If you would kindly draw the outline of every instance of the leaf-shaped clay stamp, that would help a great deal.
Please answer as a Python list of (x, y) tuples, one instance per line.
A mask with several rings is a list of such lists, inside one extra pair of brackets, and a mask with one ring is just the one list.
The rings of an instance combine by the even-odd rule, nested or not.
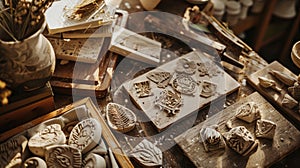
[(84, 164), (83, 168), (106, 168), (106, 163), (105, 159), (101, 156), (97, 154), (91, 153), (90, 153), (84, 158), (83, 162), (83, 166)]
[(216, 129), (208, 127), (204, 128), (203, 127), (200, 131), (200, 136), (206, 152), (212, 151), (225, 148), (225, 144), (224, 140), (221, 135)]
[(271, 70), (270, 73), (271, 74), (276, 78), (283, 83), (288, 86), (293, 86), (293, 85), (296, 81), (296, 79), (291, 76), (286, 74), (279, 71), (273, 70)]
[(260, 109), (259, 111), (258, 105), (254, 102), (247, 102), (247, 103), (238, 108), (236, 113), (236, 117), (240, 119), (249, 123), (251, 123), (256, 120), (261, 118)]
[(47, 166), (46, 162), (42, 159), (39, 157), (31, 157), (27, 159), (26, 160), (23, 165), (24, 168), (46, 168)]
[(1, 155), (0, 160), (0, 167), (21, 167), (22, 161), (26, 147), (28, 143), (28, 141), (26, 137), (22, 135), (19, 136), (15, 137), (14, 137), (8, 140), (1, 144), (0, 145), (0, 151)]
[(138, 98), (141, 98), (150, 96), (152, 94), (151, 90), (150, 83), (149, 81), (141, 81), (143, 82), (138, 82), (133, 84), (133, 86), (136, 92)]
[(188, 95), (194, 95), (195, 91), (196, 93), (197, 86), (198, 86), (196, 81), (189, 75), (185, 74), (177, 74), (175, 78), (173, 79), (172, 83), (172, 87), (177, 91), (180, 93)]
[(28, 145), (29, 148), (32, 153), (38, 156), (43, 157), (44, 157), (45, 153), (46, 147), (53, 145), (64, 144), (66, 143), (66, 139), (65, 135), (62, 130), (60, 125), (58, 124), (54, 124), (46, 126), (43, 130), (42, 130), (33, 135), (29, 140)]
[(161, 166), (162, 164), (162, 154), (161, 150), (152, 143), (146, 139), (142, 140), (137, 146), (135, 146), (131, 152), (131, 156), (132, 156), (143, 166), (148, 167)]
[(208, 98), (214, 95), (215, 95), (215, 94), (217, 91), (217, 84), (207, 81), (203, 81), (201, 94), (199, 95), (205, 98)]
[(182, 58), (177, 61), (177, 65), (175, 71), (179, 73), (194, 74), (196, 72), (197, 66), (195, 62), (193, 61), (191, 61), (185, 58)]
[(116, 103), (108, 103), (106, 107), (106, 117), (108, 121), (108, 125), (115, 130), (125, 133), (130, 131), (135, 128), (136, 120), (136, 115), (129, 109), (124, 106), (121, 105)]
[(258, 143), (258, 141), (254, 139), (254, 136), (243, 126), (233, 127), (229, 132), (224, 133), (223, 135), (228, 146), (238, 153), (244, 156), (248, 155), (249, 153), (257, 147)]
[(68, 143), (70, 146), (80, 150), (83, 154), (85, 154), (92, 149), (99, 143), (100, 143), (101, 138), (102, 128), (100, 124), (97, 119), (92, 118), (88, 118), (79, 122), (72, 130), (69, 138)]
[(82, 156), (80, 150), (75, 148), (68, 145), (54, 145), (47, 147), (47, 149), (45, 154), (45, 158), (48, 168), (81, 168), (82, 160)]
[(257, 120), (256, 125), (255, 133), (256, 137), (266, 138), (269, 139), (273, 139), (273, 138), (275, 134), (276, 128), (276, 124), (273, 122), (268, 120), (262, 119), (261, 120)]
[(180, 111), (180, 107), (182, 104), (182, 99), (180, 94), (172, 91), (170, 90), (163, 90), (155, 99), (155, 100), (154, 104), (160, 108), (160, 110), (166, 111), (169, 115), (174, 115), (178, 112)]
[(164, 87), (168, 86), (169, 82), (171, 78), (171, 73), (167, 72), (149, 72), (146, 76), (147, 78), (157, 84), (157, 87), (162, 88), (166, 88)]

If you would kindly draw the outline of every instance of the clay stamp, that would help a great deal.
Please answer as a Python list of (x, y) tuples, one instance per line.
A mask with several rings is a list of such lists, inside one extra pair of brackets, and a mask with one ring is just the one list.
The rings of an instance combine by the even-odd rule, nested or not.
[(73, 128), (68, 141), (68, 145), (77, 149), (83, 153), (81, 154), (85, 154), (92, 149), (99, 143), (100, 143), (101, 138), (102, 128), (100, 124), (96, 119), (92, 118), (89, 118), (81, 121)]
[(261, 118), (260, 109), (259, 111), (258, 105), (254, 102), (248, 102), (237, 109), (236, 116), (238, 118), (249, 123), (251, 123), (256, 120)]
[(135, 146), (131, 152), (131, 156), (132, 156), (143, 166), (148, 167), (161, 166), (162, 164), (162, 160), (163, 156), (162, 155), (162, 151), (152, 143), (146, 139), (142, 140), (137, 146)]
[(208, 152), (220, 149), (224, 149), (225, 147), (225, 142), (222, 136), (216, 129), (209, 127), (205, 127), (200, 130), (200, 137), (204, 146), (205, 151)]
[(165, 111), (170, 115), (174, 115), (178, 112), (180, 111), (180, 107), (182, 104), (182, 99), (180, 94), (175, 92), (173, 92), (170, 90), (163, 90), (160, 94), (160, 95), (156, 97), (154, 104), (158, 106), (160, 109), (161, 110)]
[(179, 73), (181, 73), (190, 74), (190, 75), (195, 73), (197, 69), (197, 66), (195, 62), (193, 61), (191, 61), (185, 58), (182, 58), (177, 61), (177, 65), (175, 71)]
[(108, 121), (108, 125), (115, 130), (125, 133), (130, 131), (135, 128), (136, 120), (136, 115), (129, 109), (119, 104), (115, 103), (108, 103), (106, 107), (106, 117)]
[(277, 127), (275, 123), (271, 121), (263, 119), (259, 119), (261, 120), (257, 120), (256, 125), (255, 133), (256, 137), (262, 138), (273, 139), (273, 138), (275, 134), (276, 127)]
[(135, 88), (137, 96), (140, 98), (147, 97), (151, 95), (152, 94), (151, 91), (150, 82), (148, 81), (141, 81), (143, 82), (138, 82), (133, 84), (134, 89)]
[(24, 156), (25, 149), (28, 143), (28, 141), (26, 137), (22, 135), (19, 136), (15, 137), (14, 137), (1, 144), (0, 145), (0, 151), (1, 155), (0, 160), (0, 167), (21, 167), (22, 161), (22, 160)]
[(24, 167), (25, 168), (45, 168), (47, 167), (46, 162), (42, 159), (38, 157), (31, 157), (27, 159), (26, 160), (23, 165)]
[(158, 88), (164, 88), (168, 86), (170, 80), (172, 75), (170, 74), (172, 73), (166, 72), (149, 72), (146, 76), (147, 78), (155, 83), (156, 83)]
[(101, 156), (97, 154), (91, 153), (89, 154), (85, 157), (83, 161), (83, 166), (84, 164), (83, 168), (106, 168), (106, 163), (105, 159)]
[(203, 81), (201, 94), (199, 95), (205, 98), (208, 98), (214, 95), (215, 95), (217, 88), (217, 84), (207, 81)]
[(225, 138), (227, 145), (235, 151), (240, 154), (244, 156), (248, 155), (249, 153), (257, 147), (258, 143), (254, 138), (254, 136), (243, 126), (233, 127), (229, 132), (224, 133), (223, 135)]
[(196, 93), (197, 86), (198, 86), (196, 81), (189, 75), (185, 74), (176, 74), (176, 76), (173, 80), (172, 82), (172, 86), (177, 92), (188, 95), (194, 95), (195, 91)]
[(48, 147), (45, 154), (45, 158), (48, 168), (68, 167), (77, 168), (81, 168), (82, 160), (82, 156), (80, 150), (74, 147), (72, 147), (68, 145), (53, 145)]
[(60, 125), (58, 124), (53, 124), (46, 126), (46, 128), (45, 128), (34, 135), (29, 139), (28, 146), (31, 152), (36, 155), (42, 157), (44, 157), (46, 149), (46, 147), (53, 145), (64, 144), (66, 143), (66, 139), (65, 135), (62, 130)]

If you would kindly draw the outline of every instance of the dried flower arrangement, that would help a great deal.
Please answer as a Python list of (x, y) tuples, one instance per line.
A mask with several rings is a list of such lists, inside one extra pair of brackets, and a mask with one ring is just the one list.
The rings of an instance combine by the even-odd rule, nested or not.
[(50, 7), (54, 0), (0, 0), (0, 40), (7, 41), (21, 41), (27, 38), (33, 34), (43, 26), (45, 20), (44, 15), (45, 11)]

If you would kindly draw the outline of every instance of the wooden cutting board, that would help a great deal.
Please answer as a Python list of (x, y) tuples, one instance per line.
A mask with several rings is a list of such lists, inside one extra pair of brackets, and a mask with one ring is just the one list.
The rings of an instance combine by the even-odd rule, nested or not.
[[(276, 70), (283, 73), (291, 76), (297, 80), (297, 76), (290, 71), (278, 62), (276, 61), (275, 61), (270, 64), (264, 68), (254, 73), (249, 76), (247, 81), (265, 97), (275, 106), (280, 109), (280, 112), (284, 112), (282, 114), (290, 119), (294, 122), (299, 126), (300, 126), (300, 117), (299, 108), (298, 106), (293, 109), (286, 108), (281, 105), (282, 100), (285, 94), (288, 93), (287, 89), (288, 87), (283, 84), (276, 79), (275, 77), (270, 74), (270, 70)], [(277, 86), (278, 87), (282, 89), (281, 93), (274, 90), (275, 89), (267, 88), (267, 89), (260, 86), (259, 82), (258, 77), (265, 77), (269, 79), (271, 79), (275, 81)]]
[[(300, 132), (287, 120), (266, 100), (257, 92), (256, 92), (244, 98), (224, 110), (209, 118), (205, 121), (188, 130), (175, 138), (176, 142), (190, 160), (198, 167), (268, 167), (282, 159), (292, 152), (296, 150), (300, 147)], [(219, 125), (219, 132), (223, 133), (229, 131), (225, 125), (227, 121), (231, 121), (233, 127), (238, 126), (244, 126), (253, 134), (256, 122), (249, 124), (234, 117), (237, 108), (246, 103), (251, 101), (257, 103), (258, 106), (261, 112), (262, 119), (270, 120), (277, 124), (275, 135), (273, 140), (259, 139), (258, 149), (248, 156), (242, 156), (226, 146), (225, 150), (221, 150), (209, 152), (205, 152), (203, 144), (199, 142), (200, 138), (200, 132), (201, 128), (213, 125)]]

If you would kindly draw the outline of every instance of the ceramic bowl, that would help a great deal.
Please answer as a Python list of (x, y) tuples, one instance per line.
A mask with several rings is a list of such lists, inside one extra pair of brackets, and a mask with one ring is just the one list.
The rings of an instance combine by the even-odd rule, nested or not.
[(295, 43), (292, 48), (291, 55), (292, 60), (295, 65), (299, 68), (300, 68), (300, 41), (299, 41)]

